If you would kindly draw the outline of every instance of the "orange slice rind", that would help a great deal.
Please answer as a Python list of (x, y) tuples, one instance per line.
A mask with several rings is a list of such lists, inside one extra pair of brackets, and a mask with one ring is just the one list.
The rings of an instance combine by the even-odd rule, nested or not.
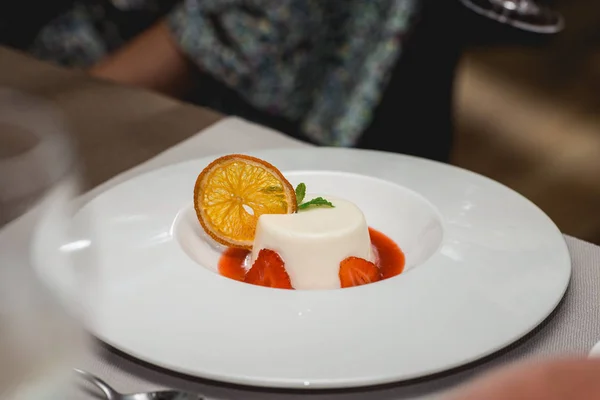
[(258, 218), (264, 214), (282, 214), (293, 213), (297, 211), (297, 204), (294, 189), (280, 171), (269, 163), (258, 158), (240, 154), (233, 154), (218, 158), (211, 163), (199, 174), (194, 187), (194, 207), (199, 221), (205, 232), (216, 241), (226, 246), (247, 249), (252, 248)]

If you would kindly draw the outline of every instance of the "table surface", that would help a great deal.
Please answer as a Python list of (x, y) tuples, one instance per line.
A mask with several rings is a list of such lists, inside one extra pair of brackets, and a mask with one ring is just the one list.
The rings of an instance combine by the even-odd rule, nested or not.
[[(67, 71), (38, 62), (12, 51), (0, 48), (0, 86), (16, 88), (50, 99), (63, 111), (78, 142), (90, 191), (85, 195), (90, 198), (120, 182), (145, 171), (176, 162), (217, 153), (238, 152), (269, 148), (307, 146), (275, 132), (237, 119), (223, 119), (219, 114), (149, 92), (110, 84), (92, 79), (79, 72)], [(570, 286), (563, 301), (549, 319), (524, 339), (495, 355), (455, 371), (409, 383), (333, 392), (309, 392), (314, 399), (420, 399), (438, 398), (447, 390), (482, 372), (501, 364), (527, 358), (550, 357), (568, 354), (586, 355), (600, 336), (600, 247), (566, 236), (573, 263), (573, 273)], [(307, 392), (268, 391), (234, 386), (179, 376), (142, 363), (99, 344), (85, 359), (82, 366), (108, 381), (118, 390), (124, 392), (142, 391), (165, 387), (186, 389), (220, 399), (293, 399), (307, 396)], [(78, 393), (78, 398), (97, 398), (94, 392)]]

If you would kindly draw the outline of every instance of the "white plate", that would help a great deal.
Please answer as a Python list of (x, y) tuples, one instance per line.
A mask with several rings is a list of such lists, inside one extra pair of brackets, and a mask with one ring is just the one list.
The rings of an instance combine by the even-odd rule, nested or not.
[(592, 349), (590, 352), (589, 357), (598, 358), (600, 358), (600, 340)]
[[(99, 262), (97, 312), (92, 332), (113, 347), (147, 362), (185, 374), (222, 381), (259, 386), (297, 388), (337, 388), (377, 384), (420, 377), (463, 365), (502, 349), (531, 331), (553, 311), (567, 288), (571, 271), (569, 254), (561, 233), (547, 216), (522, 196), (487, 178), (451, 166), (401, 155), (345, 149), (314, 148), (251, 152), (279, 167), (295, 185), (303, 180), (311, 191), (346, 197), (363, 209), (369, 225), (389, 235), (406, 253), (407, 271), (395, 278), (356, 288), (327, 291), (285, 291), (254, 286), (227, 279), (215, 273), (218, 252), (205, 242), (191, 207), (193, 187), (197, 175), (215, 156), (159, 169), (125, 182), (98, 196), (85, 207), (96, 216), (97, 253)], [(51, 225), (42, 225), (33, 252), (46, 279), (59, 291), (63, 280), (48, 261), (44, 245), (52, 233)]]

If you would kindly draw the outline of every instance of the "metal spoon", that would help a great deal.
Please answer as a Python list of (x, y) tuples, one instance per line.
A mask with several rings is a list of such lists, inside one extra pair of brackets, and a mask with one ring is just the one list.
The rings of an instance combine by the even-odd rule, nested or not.
[(83, 378), (94, 385), (102, 391), (106, 397), (107, 400), (208, 400), (205, 397), (189, 393), (179, 391), (169, 390), (132, 394), (122, 394), (116, 391), (104, 381), (97, 377), (85, 371), (78, 369), (74, 370)]

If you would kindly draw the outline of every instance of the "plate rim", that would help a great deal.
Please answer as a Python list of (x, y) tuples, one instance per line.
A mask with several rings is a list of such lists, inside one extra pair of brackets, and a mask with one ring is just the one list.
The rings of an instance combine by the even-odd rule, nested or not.
[[(268, 158), (270, 154), (275, 154), (284, 151), (290, 151), (295, 153), (312, 152), (340, 152), (385, 154), (386, 157), (400, 157), (420, 162), (437, 164), (443, 168), (450, 168), (488, 182), (526, 202), (539, 213), (546, 217), (547, 221), (553, 226), (560, 237), (562, 250), (568, 256), (568, 278), (556, 302), (547, 313), (526, 332), (521, 333), (506, 343), (470, 359), (457, 362), (456, 365), (443, 367), (437, 371), (433, 370), (426, 375), (420, 374), (399, 379), (391, 376), (380, 378), (373, 377), (362, 380), (352, 378), (348, 380), (344, 379), (319, 381), (313, 380), (309, 386), (288, 380), (272, 379), (257, 380), (251, 377), (243, 377), (227, 376), (205, 372), (201, 374), (171, 365), (167, 366), (152, 360), (142, 354), (137, 354), (130, 349), (124, 348), (110, 339), (94, 333), (97, 338), (119, 351), (145, 362), (163, 369), (169, 370), (192, 377), (197, 377), (217, 381), (256, 387), (303, 389), (328, 389), (360, 387), (407, 381), (440, 373), (444, 371), (451, 370), (494, 354), (522, 338), (527, 336), (549, 317), (560, 303), (568, 289), (572, 273), (572, 260), (564, 237), (556, 225), (545, 212), (534, 203), (523, 195), (511, 188), (499, 182), (478, 173), (456, 166), (412, 156), (372, 150), (365, 150), (341, 148), (324, 147), (322, 148), (282, 148), (250, 151), (245, 154)], [(106, 193), (128, 184), (132, 180), (156, 173), (161, 170), (180, 167), (186, 164), (206, 164), (221, 154), (229, 154), (221, 152), (217, 154), (183, 161), (152, 169), (135, 175), (104, 190), (85, 202), (84, 208)], [(364, 172), (362, 175), (404, 187), (431, 203), (430, 199), (412, 188), (406, 187), (381, 177)], [(283, 172), (296, 172), (323, 171), (306, 168), (302, 171), (282, 167)], [(361, 174), (345, 169), (329, 169), (330, 172), (337, 172), (351, 174)], [(442, 218), (442, 224), (447, 222)], [(439, 213), (437, 207), (433, 208)]]

